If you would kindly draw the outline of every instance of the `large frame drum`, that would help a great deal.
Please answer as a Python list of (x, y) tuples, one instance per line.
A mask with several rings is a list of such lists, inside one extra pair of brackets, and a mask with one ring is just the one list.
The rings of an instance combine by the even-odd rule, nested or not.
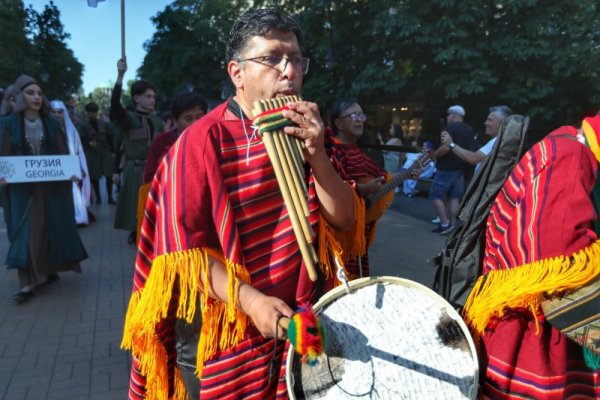
[(345, 286), (340, 286), (325, 294), (314, 306), (314, 311), (321, 318), (327, 336), (325, 350), (316, 366), (303, 365), (291, 346), (287, 359), (287, 379), (288, 392), (293, 399), (475, 399), (477, 395), (479, 369), (475, 346), (467, 327), (455, 309), (441, 297), (427, 287), (409, 280), (393, 277), (360, 278), (349, 283), (349, 293)]

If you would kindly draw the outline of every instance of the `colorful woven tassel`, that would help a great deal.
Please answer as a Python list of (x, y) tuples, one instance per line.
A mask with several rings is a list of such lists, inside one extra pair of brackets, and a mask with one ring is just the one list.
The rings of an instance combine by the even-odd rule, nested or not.
[(325, 333), (320, 320), (314, 313), (310, 304), (303, 303), (299, 308), (297, 312), (292, 316), (287, 332), (288, 338), (295, 349), (302, 357), (302, 361), (311, 366), (318, 364), (318, 356), (323, 353), (325, 338)]

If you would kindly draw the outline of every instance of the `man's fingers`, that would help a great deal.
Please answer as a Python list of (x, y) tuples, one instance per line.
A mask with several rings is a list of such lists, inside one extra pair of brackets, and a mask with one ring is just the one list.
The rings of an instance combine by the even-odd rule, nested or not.
[[(314, 119), (314, 117), (320, 115), (318, 105), (314, 103), (303, 101), (298, 102), (288, 103), (288, 108), (293, 111), (304, 116), (306, 121), (310, 121)], [(301, 122), (301, 118), (300, 121), (294, 121), (297, 123)]]
[(284, 130), (285, 133), (291, 134), (301, 139), (306, 139), (310, 137), (311, 135), (309, 129), (305, 128), (300, 127), (302, 126), (295, 127), (291, 126), (293, 127), (285, 127)]

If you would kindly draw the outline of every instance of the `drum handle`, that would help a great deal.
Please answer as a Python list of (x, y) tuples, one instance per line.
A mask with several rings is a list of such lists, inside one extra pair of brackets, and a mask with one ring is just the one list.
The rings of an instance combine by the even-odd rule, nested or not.
[[(336, 274), (337, 278), (344, 286), (347, 294), (351, 293), (349, 285), (347, 276), (344, 271), (342, 265), (337, 257), (338, 256), (334, 256), (334, 260), (336, 264), (337, 268)], [(362, 267), (360, 267), (360, 268), (362, 272)], [(360, 256), (359, 259), (360, 261)]]

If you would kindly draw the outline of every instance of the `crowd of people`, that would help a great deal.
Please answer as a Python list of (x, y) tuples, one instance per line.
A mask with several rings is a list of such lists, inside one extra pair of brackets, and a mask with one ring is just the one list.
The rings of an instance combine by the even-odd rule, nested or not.
[[(456, 227), (459, 202), (464, 192), (466, 166), (478, 167), (493, 149), (503, 121), (513, 113), (507, 106), (491, 107), (484, 127), (491, 140), (479, 147), (472, 128), (464, 122), (465, 110), (461, 105), (450, 106), (437, 149), (426, 146), (433, 160), (409, 169), (415, 160), (393, 151), (385, 155), (389, 170), (373, 162), (357, 145), (364, 132), (367, 116), (356, 99), (340, 99), (329, 113), (332, 120), (325, 122), (317, 104), (300, 99), (265, 114), (284, 122), (275, 127), (303, 141), (303, 175), (306, 192), (306, 223), (320, 253), (316, 281), (310, 279), (274, 166), (259, 131), (270, 133), (268, 125), (255, 126), (256, 101), (300, 94), (310, 60), (302, 55), (303, 33), (293, 18), (273, 8), (247, 11), (235, 21), (226, 44), (227, 70), (236, 94), (209, 111), (205, 98), (194, 92), (179, 93), (172, 101), (169, 126), (156, 114), (156, 89), (149, 81), (136, 80), (131, 88), (132, 108), (121, 105), (122, 85), (127, 68), (126, 59), (119, 59), (108, 121), (98, 116), (98, 104), (86, 103), (84, 117), (60, 101), (46, 102), (40, 84), (24, 75), (5, 91), (0, 111), (0, 155), (77, 155), (82, 173), (68, 181), (12, 183), (0, 176), (2, 200), (10, 245), (6, 265), (17, 270), (21, 288), (14, 301), (21, 303), (30, 299), (36, 286), (57, 281), (59, 271), (81, 271), (80, 262), (88, 256), (76, 228), (91, 222), (90, 203), (101, 204), (100, 181), (104, 178), (109, 204), (115, 203), (113, 184), (119, 185), (114, 227), (129, 232), (128, 242), (136, 245), (134, 285), (125, 321), (122, 346), (133, 354), (128, 398), (258, 399), (287, 398), (285, 368), (288, 345), (278, 323), (303, 303), (311, 303), (344, 280), (369, 276), (368, 249), (373, 237), (379, 209), (385, 210), (397, 184), (387, 188), (408, 168), (412, 181), (436, 168), (429, 196), (440, 221), (435, 233), (448, 234)], [(587, 120), (586, 129), (566, 127), (554, 132), (528, 152), (509, 179), (491, 210), (481, 279), (465, 310), (465, 318), (482, 343), (482, 398), (597, 398), (600, 394), (599, 365), (589, 361), (592, 356), (546, 321), (537, 296), (552, 296), (598, 280), (597, 199), (592, 196), (600, 154), (600, 116)], [(401, 128), (391, 125), (389, 145), (403, 145)], [(560, 272), (547, 272), (543, 260), (561, 257)], [(578, 259), (578, 271), (568, 269)]]

